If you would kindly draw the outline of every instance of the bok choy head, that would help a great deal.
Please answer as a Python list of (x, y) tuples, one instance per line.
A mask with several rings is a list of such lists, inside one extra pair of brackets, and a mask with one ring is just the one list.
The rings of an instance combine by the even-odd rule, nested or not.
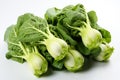
[(6, 55), (7, 59), (11, 59), (16, 61), (22, 63), (25, 61), (27, 61), (27, 62), (33, 71), (34, 75), (37, 75), (35, 76), (39, 77), (44, 73), (47, 71), (48, 65), (47, 61), (46, 60), (38, 51), (36, 46), (32, 46), (27, 43), (24, 43), (18, 40), (18, 33), (16, 27), (17, 29), (16, 25), (11, 25), (13, 26), (8, 27), (5, 33), (4, 41), (5, 40), (7, 42), (8, 46), (8, 50), (9, 50), (7, 54)]
[(68, 70), (73, 72), (77, 71), (81, 69), (84, 63), (84, 58), (81, 54), (81, 53), (74, 49), (70, 49), (67, 55), (66, 56), (64, 63), (64, 64), (67, 69)]
[(25, 14), (19, 17), (18, 22), (19, 23), (17, 27), (18, 27), (18, 32), (19, 40), (23, 42), (37, 42), (39, 44), (44, 44), (46, 47), (51, 56), (56, 60), (58, 60), (58, 61), (64, 58), (68, 49), (68, 47), (67, 43), (63, 40), (54, 36), (50, 31), (48, 23), (43, 19), (33, 15), (29, 13), (28, 13), (26, 14)]
[[(68, 31), (71, 37), (72, 35), (73, 39), (75, 37), (81, 37), (82, 39), (82, 41), (85, 46), (86, 47), (90, 50), (91, 50), (97, 47), (101, 44), (102, 38), (102, 37), (101, 33), (97, 30), (91, 27), (89, 19), (86, 11), (83, 5), (82, 4), (78, 4), (74, 6), (72, 5), (70, 5), (65, 7), (61, 10), (60, 11), (58, 14), (56, 11), (56, 15), (52, 16), (53, 17), (57, 19), (56, 23), (58, 27), (61, 28), (58, 25), (61, 25), (62, 26), (61, 29), (67, 32)], [(51, 15), (48, 12), (48, 11), (45, 13), (50, 15), (46, 15), (49, 16)], [(49, 21), (47, 17), (45, 17), (49, 22), (50, 18), (49, 17)], [(52, 22), (49, 24), (53, 24)], [(50, 13), (50, 9), (52, 11), (50, 8), (49, 11)], [(51, 20), (53, 19), (52, 17)]]
[(107, 61), (110, 57), (112, 54), (114, 50), (115, 49), (108, 44), (106, 42), (105, 44), (101, 44), (100, 46), (101, 50), (98, 56), (94, 58), (98, 61)]
[[(86, 47), (91, 50), (97, 47), (101, 44), (102, 40), (102, 36), (100, 32), (97, 30), (91, 27), (89, 19), (87, 13), (84, 8), (84, 6), (83, 6), (79, 4), (75, 6), (74, 6), (72, 10), (73, 10), (73, 12), (77, 11), (77, 14), (78, 12), (81, 16), (81, 17), (78, 18), (82, 21), (74, 21), (81, 24), (77, 25), (75, 25), (71, 26), (73, 27), (69, 26), (68, 22), (67, 25), (71, 28), (79, 31), (78, 34), (79, 36), (80, 34), (82, 41), (85, 46)], [(82, 16), (83, 14), (85, 16), (83, 17)], [(82, 18), (85, 18), (85, 20), (83, 19)]]

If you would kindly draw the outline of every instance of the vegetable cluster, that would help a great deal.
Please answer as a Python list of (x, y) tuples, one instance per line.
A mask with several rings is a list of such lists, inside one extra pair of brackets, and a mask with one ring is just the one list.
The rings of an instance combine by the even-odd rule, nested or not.
[(48, 9), (45, 14), (45, 19), (41, 18), (30, 13), (27, 13), (18, 17), (17, 23), (8, 27), (5, 33), (4, 38), (8, 45), (8, 51), (6, 54), (6, 58), (9, 59), (22, 63), (27, 62), (30, 66), (33, 71), (34, 75), (38, 77), (47, 72), (49, 67), (56, 68), (54, 69), (60, 70), (67, 69), (68, 71), (75, 72), (83, 69), (85, 65), (87, 59), (89, 64), (89, 59), (91, 59), (99, 61), (107, 61), (110, 57), (113, 52), (114, 48), (109, 45), (111, 41), (111, 35), (109, 31), (101, 27), (97, 24), (98, 19), (95, 11), (91, 11), (87, 12), (82, 4), (78, 4), (76, 5), (69, 5), (61, 9), (56, 8), (56, 7)]

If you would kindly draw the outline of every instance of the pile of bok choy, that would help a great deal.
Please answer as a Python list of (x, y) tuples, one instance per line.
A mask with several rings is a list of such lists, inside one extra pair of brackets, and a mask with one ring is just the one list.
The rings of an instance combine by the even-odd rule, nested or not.
[(92, 59), (96, 61), (107, 61), (110, 57), (113, 52), (114, 48), (109, 45), (111, 41), (111, 35), (109, 31), (99, 26), (97, 22), (98, 20), (97, 16), (95, 11), (91, 11), (87, 12), (82, 4), (78, 4), (76, 5), (69, 5), (61, 9), (56, 8), (56, 7), (48, 9), (45, 14), (45, 19), (34, 15), (31, 13), (26, 13), (18, 17), (17, 23), (7, 28), (4, 37), (5, 42), (8, 44), (8, 51), (6, 54), (6, 58), (9, 59), (22, 63), (27, 62), (30, 67), (33, 71), (33, 74), (38, 77), (39, 77), (48, 71), (49, 66), (50, 67), (54, 69), (61, 70), (66, 69), (69, 71), (74, 72), (82, 70), (84, 67), (87, 59), (89, 64), (89, 59)]

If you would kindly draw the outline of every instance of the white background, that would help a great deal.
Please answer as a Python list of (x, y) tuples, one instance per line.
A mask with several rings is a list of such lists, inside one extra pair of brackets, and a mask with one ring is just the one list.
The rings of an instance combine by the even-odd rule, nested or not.
[[(0, 0), (0, 80), (120, 80), (120, 1), (118, 0)], [(31, 13), (32, 13), (38, 16), (43, 17), (45, 12), (48, 8), (55, 7), (62, 8), (67, 5), (72, 4), (79, 4), (77, 3), (81, 3), (86, 7), (87, 11), (91, 10), (95, 10), (98, 16), (98, 20), (99, 25), (110, 31), (112, 35), (112, 40), (111, 45), (114, 46), (115, 49), (113, 54), (110, 59), (109, 62), (105, 63), (99, 63), (101, 62), (94, 63), (92, 67), (89, 69), (88, 70), (76, 73), (73, 73), (65, 71), (54, 71), (50, 74), (45, 76), (43, 76), (40, 78), (36, 78), (32, 73), (28, 67), (27, 63), (21, 64), (18, 63), (10, 60), (8, 60), (5, 58), (5, 54), (7, 51), (7, 46), (5, 42), (4, 41), (4, 33), (7, 27), (12, 24), (15, 24), (18, 16), (28, 12)]]

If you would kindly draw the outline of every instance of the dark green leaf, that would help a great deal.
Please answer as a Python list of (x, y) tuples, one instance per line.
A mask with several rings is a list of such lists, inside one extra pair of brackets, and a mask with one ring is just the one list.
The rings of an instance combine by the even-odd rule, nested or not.
[(49, 25), (50, 24), (56, 25), (57, 23), (57, 13), (58, 15), (61, 11), (61, 10), (54, 7), (55, 8), (51, 8), (46, 11), (45, 16), (46, 19)]
[(40, 45), (39, 44), (38, 49), (43, 56), (45, 57), (48, 62), (50, 62), (50, 64), (53, 63), (53, 58), (52, 57), (48, 52), (46, 47), (44, 46), (46, 45)]
[(82, 42), (79, 42), (76, 46), (76, 48), (81, 54), (86, 55), (90, 55), (90, 51), (87, 47), (86, 48)]
[(97, 23), (98, 19), (95, 11), (90, 11), (87, 13), (91, 23)]
[(17, 57), (22, 55), (21, 54), (21, 53), (16, 52), (12, 51), (10, 51), (6, 53), (6, 57), (7, 59), (11, 59), (20, 63), (24, 63), (25, 61), (23, 58)]
[(55, 68), (59, 70), (63, 69), (64, 61), (62, 60), (58, 61), (54, 60), (52, 66)]
[(90, 53), (92, 57), (97, 57), (101, 51), (101, 48), (99, 47), (92, 49)]

